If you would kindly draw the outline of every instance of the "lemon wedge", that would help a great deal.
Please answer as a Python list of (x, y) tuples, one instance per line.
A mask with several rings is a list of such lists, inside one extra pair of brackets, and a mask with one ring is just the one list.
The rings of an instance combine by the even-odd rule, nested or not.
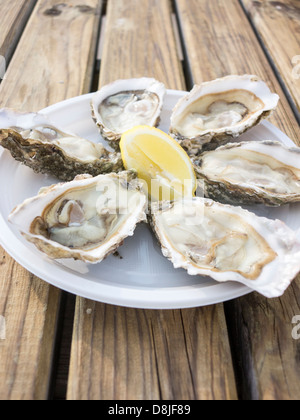
[(190, 158), (181, 146), (171, 137), (159, 129), (148, 126), (137, 126), (123, 133), (120, 143), (121, 152), (124, 165), (126, 169), (136, 169), (139, 179), (144, 180), (144, 184), (151, 200), (155, 201), (160, 200), (173, 200), (182, 197), (192, 197), (195, 193), (197, 186), (196, 176)]

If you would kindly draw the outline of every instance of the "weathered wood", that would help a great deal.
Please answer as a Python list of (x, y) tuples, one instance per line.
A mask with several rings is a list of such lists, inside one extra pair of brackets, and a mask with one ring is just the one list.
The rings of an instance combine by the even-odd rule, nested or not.
[[(70, 368), (70, 373), (67, 399), (75, 399), (219, 399), (236, 399), (237, 396), (227, 332), (222, 304), (211, 307), (187, 310), (161, 311), (140, 310), (110, 306), (77, 298)], [(178, 58), (172, 29), (170, 0), (109, 0), (100, 78), (100, 86), (119, 78), (152, 76), (164, 82), (168, 88), (185, 89), (181, 66)]]
[[(16, 51), (7, 69), (5, 83), (2, 84), (0, 91), (0, 106), (5, 106), (7, 98), (13, 99), (15, 108), (36, 111), (42, 106), (46, 106), (58, 102), (64, 98), (74, 97), (84, 92), (88, 92), (91, 85), (100, 14), (100, 0), (86, 1), (67, 1), (59, 4), (56, 0), (39, 1), (24, 32)], [(30, 71), (24, 72), (24, 62), (31, 66)]]
[[(35, 8), (9, 66), (5, 78), (0, 87), (0, 105), (25, 110), (37, 110), (53, 103), (81, 93), (85, 93), (92, 77), (92, 65), (96, 44), (96, 36), (100, 14), (101, 1), (97, 0), (66, 1), (58, 5), (54, 0), (40, 0)], [(47, 399), (49, 390), (49, 383), (51, 378), (57, 319), (59, 313), (61, 292), (32, 275), (16, 263), (1, 249), (0, 254), (1, 267), (0, 276), (0, 315), (5, 321), (5, 339), (0, 339), (0, 399)]]
[(179, 20), (183, 31), (183, 35), (187, 56), (187, 64), (194, 83), (199, 83), (232, 74), (256, 74), (268, 83), (269, 87), (274, 91), (279, 94), (281, 98), (278, 109), (269, 120), (292, 138), (295, 142), (299, 142), (299, 127), (291, 110), (289, 104), (257, 39), (240, 5), (238, 0), (218, 0), (211, 2), (207, 1), (191, 0), (187, 3), (183, 0), (176, 0)]
[(139, 310), (111, 306), (77, 298), (76, 313), (74, 327), (68, 394), (68, 399), (97, 400), (120, 400), (191, 399), (236, 399), (236, 393), (223, 311), (221, 304), (213, 307), (176, 311), (161, 311)]
[(252, 0), (242, 0), (242, 3), (249, 14), (250, 18), (258, 33), (274, 64), (283, 80), (285, 85), (294, 101), (299, 112), (300, 112), (300, 6), (299, 1), (295, 0), (274, 1)]
[(4, 57), (7, 62), (10, 60), (11, 56), (16, 45), (21, 35), (34, 6), (38, 0), (1, 0), (0, 4), (1, 10), (1, 16), (3, 17), (1, 22), (0, 43), (0, 55)]
[(100, 86), (118, 78), (145, 77), (154, 77), (166, 84), (167, 89), (181, 89), (184, 85), (183, 74), (176, 48), (176, 42), (173, 31), (170, 2), (165, 0), (161, 1), (138, 1), (108, 0), (105, 39), (103, 47), (102, 62), (100, 77)]
[[(230, 318), (228, 329), (233, 332), (232, 347), (237, 360), (239, 384), (242, 388), (241, 397), (257, 399), (299, 399), (299, 371), (300, 367), (299, 356), (299, 342), (292, 339), (292, 317), (300, 313), (299, 302), (299, 278), (280, 299), (267, 300), (256, 293), (226, 304)], [(299, 145), (299, 127), (284, 95), (241, 6), (237, 0), (191, 0), (187, 3), (183, 0), (176, 0), (176, 6), (187, 54), (189, 70), (193, 81), (198, 83), (205, 80), (211, 80), (224, 75), (249, 73), (259, 75), (281, 96), (281, 102), (271, 121), (283, 130)]]
[(237, 362), (240, 387), (239, 392), (242, 399), (263, 400), (300, 400), (299, 380), (300, 374), (299, 351), (300, 340), (292, 338), (292, 331), (295, 326), (292, 322), (293, 318), (300, 314), (300, 283), (298, 279), (286, 292), (282, 298), (269, 300), (255, 293), (226, 305), (226, 310), (232, 335), (233, 349), (233, 356)]
[(57, 313), (59, 306), (60, 292), (55, 288), (46, 286), (42, 281), (28, 273), (8, 256), (1, 248), (0, 253), (1, 264), (0, 285), (0, 314), (5, 320), (5, 334), (4, 339), (0, 341), (0, 374), (1, 378), (0, 391), (0, 400), (10, 400), (45, 399), (48, 393), (55, 332), (56, 331)]

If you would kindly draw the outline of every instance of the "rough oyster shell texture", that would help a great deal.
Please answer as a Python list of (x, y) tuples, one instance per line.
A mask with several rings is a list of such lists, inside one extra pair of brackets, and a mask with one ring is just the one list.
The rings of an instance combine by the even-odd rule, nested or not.
[(289, 148), (278, 142), (268, 141), (258, 141), (227, 144), (213, 151), (205, 152), (193, 161), (197, 177), (204, 180), (204, 192), (205, 196), (220, 202), (231, 204), (264, 204), (268, 206), (278, 206), (286, 204), (300, 202), (300, 148), (295, 147)]
[(134, 126), (141, 125), (158, 126), (164, 98), (166, 91), (164, 84), (152, 78), (145, 78), (118, 80), (102, 87), (93, 97), (91, 101), (92, 116), (102, 135), (115, 150), (119, 150), (119, 142), (123, 133)]
[(250, 75), (237, 76), (233, 75), (194, 86), (191, 92), (179, 100), (172, 113), (169, 133), (187, 150), (190, 155), (196, 155), (206, 150), (212, 150), (239, 136), (260, 122), (262, 118), (268, 117), (278, 104), (279, 96), (271, 92), (267, 85), (256, 76)]
[(199, 275), (208, 276), (219, 282), (232, 281), (239, 282), (259, 292), (267, 297), (277, 297), (281, 295), (300, 271), (300, 244), (297, 240), (295, 233), (279, 220), (271, 220), (259, 217), (252, 213), (239, 207), (221, 204), (208, 199), (198, 197), (193, 199), (186, 199), (182, 201), (153, 203), (151, 209), (151, 223), (162, 248), (163, 255), (171, 261), (175, 268), (185, 268), (190, 275)]
[(71, 181), (76, 175), (83, 174), (89, 174), (95, 176), (104, 173), (116, 172), (124, 170), (122, 159), (120, 153), (112, 153), (106, 150), (102, 144), (96, 144), (86, 139), (81, 138), (73, 134), (66, 133), (54, 126), (48, 118), (42, 114), (36, 113), (23, 113), (8, 109), (0, 109), (0, 145), (9, 150), (14, 159), (24, 164), (32, 169), (37, 173), (51, 174), (62, 181)]
[(128, 171), (117, 174), (100, 175), (94, 178), (88, 175), (80, 175), (71, 182), (57, 184), (41, 190), (38, 196), (28, 199), (22, 204), (16, 207), (9, 217), (9, 221), (17, 226), (26, 239), (51, 258), (55, 259), (72, 258), (86, 262), (93, 263), (100, 262), (119, 247), (127, 237), (133, 235), (137, 223), (146, 220), (145, 210), (147, 205), (146, 195), (141, 190), (141, 185), (136, 179), (136, 173)]

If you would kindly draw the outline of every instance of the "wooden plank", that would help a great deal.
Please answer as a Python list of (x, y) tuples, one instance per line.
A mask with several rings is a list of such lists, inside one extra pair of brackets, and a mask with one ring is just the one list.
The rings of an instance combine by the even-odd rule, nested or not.
[(297, 325), (292, 323), (293, 318), (300, 315), (300, 283), (299, 278), (286, 292), (282, 298), (269, 300), (255, 293), (237, 300), (231, 304), (226, 306), (226, 311), (232, 335), (234, 357), (239, 368), (238, 375), (240, 379), (240, 396), (245, 399), (260, 400), (299, 400), (300, 396), (299, 384), (300, 380), (299, 341), (292, 337), (292, 330)]
[(169, 1), (140, 1), (108, 0), (108, 6), (106, 24), (105, 42), (103, 46), (102, 63), (102, 70), (100, 74), (100, 86), (118, 78), (143, 77), (154, 77), (166, 84), (167, 88), (174, 89), (181, 89), (184, 85), (183, 74), (177, 54), (176, 43), (174, 35)]
[[(67, 398), (71, 400), (86, 399), (139, 399), (236, 399), (237, 396), (228, 338), (222, 304), (212, 307), (187, 310), (158, 311), (123, 308), (92, 302), (77, 297), (75, 329), (73, 335), (68, 392)], [(108, 5), (105, 36), (100, 78), (100, 86), (115, 79), (125, 77), (153, 76), (164, 82), (168, 88), (185, 89), (183, 78), (172, 29), (170, 0), (109, 0)]]
[[(9, 66), (5, 79), (0, 87), (0, 105), (25, 110), (38, 110), (58, 101), (86, 92), (87, 82), (91, 81), (93, 68), (91, 65), (96, 45), (95, 36), (99, 21), (101, 4), (99, 0), (71, 0), (57, 6), (55, 0), (39, 0)], [(1, 266), (0, 277), (0, 316), (5, 320), (6, 336), (0, 343), (0, 399), (47, 399), (52, 370), (52, 361), (55, 342), (56, 327), (60, 304), (60, 291), (33, 276), (15, 262), (1, 248), (0, 255)]]
[(10, 60), (11, 56), (16, 45), (21, 35), (34, 6), (35, 6), (37, 0), (1, 0), (0, 4), (2, 17), (6, 17), (1, 21), (0, 44), (0, 55), (4, 57), (7, 62)]
[[(5, 83), (1, 87), (0, 106), (5, 106), (7, 98), (14, 98), (14, 107), (33, 111), (37, 110), (42, 106), (50, 105), (59, 101), (63, 98), (73, 97), (89, 91), (91, 83), (98, 29), (100, 0), (65, 2), (59, 4), (54, 0), (39, 1), (24, 32), (15, 54), (7, 70)], [(24, 73), (23, 62), (32, 64), (30, 71)]]
[(230, 74), (255, 74), (265, 80), (273, 91), (279, 94), (281, 99), (278, 109), (273, 115), (270, 120), (296, 142), (299, 142), (299, 128), (288, 102), (272, 70), (240, 5), (238, 0), (217, 0), (212, 2), (195, 0), (191, 0), (187, 3), (183, 0), (176, 0), (177, 7), (187, 53), (187, 64), (192, 77), (192, 83), (199, 83)]
[[(300, 280), (297, 279), (282, 298), (269, 300), (255, 293), (226, 304), (226, 308), (230, 316), (229, 331), (233, 333), (232, 344), (238, 369), (239, 384), (243, 387), (240, 396), (244, 398), (263, 399), (299, 398), (299, 343), (291, 337), (292, 317), (300, 313), (299, 300), (299, 288)], [(248, 20), (237, 0), (217, 0), (213, 2), (206, 0), (191, 0), (187, 3), (183, 0), (176, 0), (176, 6), (188, 58), (189, 68), (193, 82), (200, 82), (229, 74), (253, 73), (262, 77), (281, 98), (281, 104), (270, 121), (284, 130), (299, 146), (299, 126), (261, 48)]]
[(0, 391), (0, 400), (14, 400), (43, 399), (47, 398), (50, 376), (54, 341), (60, 297), (60, 293), (57, 289), (45, 286), (39, 279), (27, 272), (10, 258), (1, 248), (0, 253), (1, 266), (0, 279), (0, 314), (5, 320), (5, 337), (0, 342), (0, 374), (1, 378)]
[(111, 306), (77, 298), (72, 346), (68, 392), (67, 399), (72, 400), (157, 400), (236, 399), (236, 392), (222, 304), (211, 307), (186, 310), (165, 311), (138, 310)]
[(249, 14), (250, 18), (258, 33), (274, 64), (282, 78), (287, 88), (290, 95), (293, 99), (299, 112), (300, 112), (300, 21), (300, 5), (298, 0), (273, 1), (253, 0), (242, 0), (243, 5)]

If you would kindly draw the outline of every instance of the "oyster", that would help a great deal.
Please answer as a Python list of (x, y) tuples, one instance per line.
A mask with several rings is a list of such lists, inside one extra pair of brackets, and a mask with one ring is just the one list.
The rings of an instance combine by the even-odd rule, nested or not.
[(71, 182), (58, 184), (41, 190), (38, 196), (28, 199), (22, 204), (16, 207), (9, 217), (9, 221), (17, 226), (26, 239), (34, 244), (40, 250), (53, 259), (71, 258), (90, 263), (98, 263), (120, 246), (125, 238), (132, 235), (137, 224), (146, 219), (145, 211), (147, 203), (146, 195), (141, 191), (141, 185), (135, 178), (135, 172), (130, 171), (114, 174), (100, 175), (94, 178), (88, 175), (79, 175)]
[(152, 203), (151, 224), (161, 244), (163, 255), (171, 260), (175, 268), (181, 267), (186, 269), (190, 275), (199, 275), (208, 276), (220, 282), (231, 281), (237, 281), (268, 297), (278, 297), (283, 293), (300, 270), (300, 244), (297, 240), (295, 233), (279, 220), (271, 220), (259, 217), (241, 208), (217, 203), (208, 199), (198, 197), (193, 199), (186, 199), (182, 201)]
[(79, 174), (89, 174), (94, 176), (104, 173), (116, 172), (124, 169), (122, 159), (120, 153), (111, 153), (106, 150), (102, 144), (97, 144), (69, 133), (65, 133), (53, 125), (43, 114), (35, 113), (22, 113), (14, 111), (10, 109), (0, 109), (0, 142), (1, 146), (9, 150), (13, 157), (38, 173), (44, 173), (53, 175), (62, 181), (69, 181)]
[(138, 125), (143, 125), (156, 126), (159, 124), (163, 101), (166, 91), (164, 84), (152, 78), (139, 78), (137, 79), (118, 80), (101, 88), (93, 97), (91, 103), (93, 119), (99, 128), (102, 135), (110, 144), (114, 149), (118, 150), (121, 136), (124, 132)]
[(248, 204), (261, 203), (270, 206), (278, 206), (290, 203), (300, 202), (300, 147), (289, 148), (278, 142), (267, 141), (257, 142), (231, 143), (220, 147), (214, 151), (205, 152), (200, 157), (193, 160), (196, 173), (199, 178), (204, 180), (205, 196), (224, 203), (233, 204)]
[(255, 76), (251, 75), (236, 76), (232, 75), (199, 85), (195, 85), (191, 92), (180, 100), (174, 109), (171, 117), (170, 134), (187, 150), (190, 155), (196, 155), (205, 150), (212, 150), (226, 143), (231, 139), (237, 137), (260, 122), (262, 118), (266, 118), (277, 107), (279, 96), (272, 93), (266, 84)]

